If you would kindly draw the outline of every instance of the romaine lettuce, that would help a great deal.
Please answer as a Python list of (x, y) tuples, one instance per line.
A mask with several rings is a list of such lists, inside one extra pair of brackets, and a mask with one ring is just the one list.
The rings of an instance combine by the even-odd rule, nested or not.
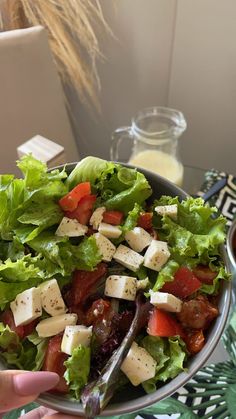
[(90, 348), (80, 345), (73, 350), (72, 355), (68, 360), (64, 362), (65, 367), (66, 365), (66, 370), (64, 374), (66, 381), (69, 386), (72, 396), (76, 398), (76, 399), (80, 399), (81, 391), (87, 383), (90, 370)]
[(180, 372), (185, 370), (184, 366), (184, 362), (186, 355), (185, 345), (181, 338), (177, 337), (164, 338), (151, 336), (146, 336), (141, 342), (141, 346), (143, 346), (157, 362), (156, 371), (155, 377), (146, 381), (142, 383), (142, 385), (146, 392), (149, 393), (155, 391), (158, 385), (158, 381), (165, 381), (169, 379), (177, 376)]

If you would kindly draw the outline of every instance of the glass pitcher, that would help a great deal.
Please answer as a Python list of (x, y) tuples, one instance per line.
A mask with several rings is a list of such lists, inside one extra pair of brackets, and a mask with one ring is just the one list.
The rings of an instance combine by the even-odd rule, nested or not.
[(118, 128), (113, 132), (110, 153), (111, 160), (119, 161), (119, 147), (122, 141), (127, 138), (132, 140), (132, 149), (131, 154), (126, 161), (137, 167), (145, 168), (158, 174), (168, 179), (179, 186), (181, 186), (183, 181), (183, 174), (184, 170), (179, 155), (178, 144), (178, 140), (180, 136), (185, 130), (187, 126), (184, 116), (180, 111), (164, 107), (152, 107), (140, 111), (132, 120), (131, 126)]

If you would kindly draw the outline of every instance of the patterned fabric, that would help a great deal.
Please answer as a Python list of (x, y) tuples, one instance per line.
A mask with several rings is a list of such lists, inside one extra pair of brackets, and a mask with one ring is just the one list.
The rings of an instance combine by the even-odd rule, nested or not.
[(206, 172), (205, 177), (205, 181), (202, 186), (201, 190), (198, 195), (201, 196), (206, 192), (212, 187), (214, 183), (223, 178), (227, 177), (227, 182), (225, 186), (221, 190), (218, 194), (212, 197), (209, 202), (211, 206), (212, 205), (216, 206), (219, 210), (227, 219), (227, 226), (229, 226), (235, 217), (236, 213), (236, 178), (232, 175), (228, 175), (224, 172), (219, 172), (213, 169)]
[[(230, 361), (212, 364), (201, 369), (188, 383), (172, 396), (163, 401), (157, 403), (139, 412), (129, 414), (115, 417), (118, 419), (175, 419), (179, 418), (186, 419), (195, 419), (199, 418), (210, 419), (217, 419), (236, 418), (236, 312), (233, 312), (229, 323), (223, 336), (223, 342), (231, 358)], [(222, 178), (227, 177), (227, 183), (216, 196), (212, 197), (209, 203), (217, 207), (222, 214), (227, 218), (227, 225), (229, 226), (236, 215), (236, 178), (223, 172), (219, 172), (213, 169), (206, 172), (205, 176), (205, 180), (198, 195), (201, 196), (211, 188), (215, 182)], [(23, 414), (37, 406), (35, 403), (25, 407), (23, 411), (19, 409), (4, 416), (4, 419), (17, 419)]]

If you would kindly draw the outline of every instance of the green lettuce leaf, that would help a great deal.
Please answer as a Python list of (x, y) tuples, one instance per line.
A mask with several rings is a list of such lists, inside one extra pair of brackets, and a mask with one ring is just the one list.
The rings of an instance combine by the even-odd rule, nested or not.
[(0, 355), (6, 362), (9, 366), (27, 370), (33, 370), (35, 365), (35, 359), (37, 352), (37, 348), (30, 342), (25, 339), (24, 341), (20, 342), (18, 335), (14, 332), (7, 326), (0, 322)]
[(159, 205), (168, 205), (177, 204), (178, 208), (178, 218), (176, 222), (168, 216), (157, 216), (156, 223), (161, 229), (159, 231), (161, 239), (167, 241), (171, 254), (171, 258), (158, 275), (154, 290), (160, 289), (165, 282), (173, 280), (173, 276), (176, 270), (175, 268), (172, 272), (168, 272), (171, 265), (187, 266), (191, 269), (200, 264), (208, 266), (214, 271), (219, 272), (212, 285), (203, 284), (200, 291), (210, 294), (216, 293), (219, 288), (220, 280), (223, 279), (228, 280), (229, 276), (223, 266), (222, 257), (220, 247), (224, 242), (225, 238), (225, 230), (226, 220), (221, 214), (217, 217), (213, 216), (218, 210), (205, 204), (202, 198), (194, 198), (190, 197), (180, 203), (177, 197), (162, 196), (160, 200), (154, 202), (154, 206)]
[(41, 277), (40, 273), (39, 268), (35, 266), (33, 262), (37, 259), (31, 257), (31, 255), (27, 255), (22, 258), (17, 260), (18, 261), (13, 262), (9, 259), (4, 262), (5, 263), (0, 264), (0, 281), (9, 282), (15, 282), (13, 283), (27, 281), (31, 278)]
[(144, 175), (133, 169), (123, 167), (119, 164), (110, 162), (94, 157), (89, 156), (78, 163), (69, 176), (66, 183), (71, 190), (77, 183), (90, 180), (93, 190), (101, 195), (101, 203), (105, 205), (107, 209), (114, 209), (123, 211), (126, 215), (131, 209), (132, 211), (135, 202), (140, 205), (151, 195), (152, 191), (150, 186)]
[(8, 259), (9, 259), (14, 262), (15, 261), (24, 257), (25, 255), (25, 250), (24, 246), (17, 237), (14, 237), (12, 241), (3, 241), (5, 240), (0, 241), (0, 261), (4, 261)]
[[(56, 201), (68, 192), (68, 189), (63, 181), (67, 176), (64, 169), (63, 171), (55, 170), (51, 172), (47, 172), (47, 166), (29, 155), (24, 157), (18, 162), (18, 166), (24, 175), (24, 179), (16, 179), (10, 175), (5, 175), (0, 178), (0, 237), (5, 240), (12, 240), (15, 234), (15, 230), (18, 230), (23, 223), (28, 225), (28, 235), (31, 234), (30, 238), (34, 237), (44, 229), (60, 222), (62, 215)], [(19, 232), (17, 237), (21, 238)], [(25, 239), (28, 239), (27, 234)]]
[(29, 246), (38, 253), (43, 255), (51, 264), (48, 266), (52, 269), (52, 265), (53, 263), (57, 269), (57, 273), (61, 273), (63, 275), (69, 275), (76, 269), (93, 270), (102, 259), (100, 254), (94, 237), (92, 236), (83, 238), (79, 245), (72, 245), (68, 237), (62, 237), (56, 236), (48, 231), (42, 233), (29, 242)]
[(176, 377), (180, 372), (185, 370), (184, 365), (184, 361), (186, 357), (185, 345), (181, 338), (177, 337), (164, 338), (151, 336), (146, 336), (141, 342), (141, 346), (143, 346), (157, 362), (156, 371), (155, 377), (144, 382), (142, 385), (146, 392), (149, 393), (155, 391), (157, 387), (159, 381), (165, 381), (172, 378)]
[(24, 181), (21, 179), (14, 179), (8, 186), (5, 190), (0, 190), (0, 235), (2, 239), (7, 240), (11, 240), (13, 237), (13, 229), (17, 227), (19, 223), (17, 220), (23, 209), (24, 197)]
[(168, 282), (172, 281), (174, 278), (175, 273), (178, 269), (179, 268), (179, 264), (175, 261), (176, 260), (170, 259), (164, 266), (160, 271), (157, 276), (157, 279), (154, 285), (153, 290), (153, 291), (157, 291), (162, 288), (165, 283)]
[(72, 355), (68, 360), (64, 362), (66, 369), (64, 376), (72, 394), (76, 399), (80, 399), (81, 391), (87, 383), (90, 370), (90, 348), (80, 345), (73, 350)]
[(35, 358), (35, 365), (33, 369), (33, 371), (38, 371), (42, 368), (47, 349), (48, 345), (48, 339), (39, 337), (36, 331), (35, 330), (32, 334), (27, 336), (28, 341), (35, 345), (37, 352)]

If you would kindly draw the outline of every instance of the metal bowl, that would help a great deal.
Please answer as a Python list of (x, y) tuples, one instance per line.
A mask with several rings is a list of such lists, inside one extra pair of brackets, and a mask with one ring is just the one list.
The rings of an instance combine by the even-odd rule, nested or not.
[[(214, 322), (209, 330), (206, 340), (206, 344), (201, 351), (188, 361), (188, 368), (187, 372), (183, 372), (175, 378), (163, 385), (155, 392), (147, 394), (140, 388), (130, 387), (123, 392), (120, 392), (117, 397), (115, 396), (106, 408), (102, 411), (102, 416), (113, 416), (125, 414), (129, 412), (138, 411), (173, 394), (179, 388), (189, 381), (192, 376), (204, 365), (214, 350), (220, 338), (225, 326), (230, 306), (230, 302), (231, 286), (229, 282), (225, 282), (222, 287), (219, 305), (220, 314)], [(153, 192), (153, 197), (157, 198), (163, 195), (177, 196), (181, 199), (184, 199), (189, 195), (181, 189), (169, 181), (158, 175), (143, 169), (139, 169), (146, 177), (152, 186)], [(55, 395), (48, 393), (43, 393), (38, 399), (39, 403), (64, 413), (74, 415), (83, 415), (83, 409), (81, 404), (75, 401), (71, 401), (65, 396)], [(76, 163), (71, 163), (65, 167), (69, 174), (73, 169)], [(227, 263), (227, 258), (222, 247), (223, 257)]]

